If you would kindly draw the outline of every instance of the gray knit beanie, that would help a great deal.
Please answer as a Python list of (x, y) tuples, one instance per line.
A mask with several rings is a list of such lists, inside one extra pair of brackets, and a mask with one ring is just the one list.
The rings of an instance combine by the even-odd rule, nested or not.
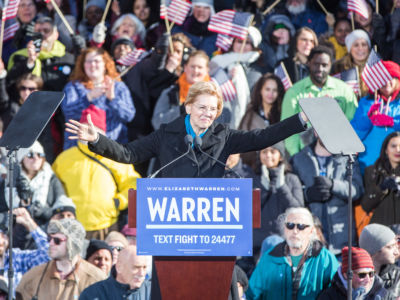
[(358, 29), (353, 31), (345, 37), (345, 44), (348, 52), (350, 53), (351, 49), (352, 46), (355, 41), (359, 39), (363, 39), (367, 41), (369, 48), (371, 48), (371, 43), (370, 39), (368, 35), (364, 30)]
[(64, 234), (67, 238), (67, 246), (68, 256), (71, 261), (76, 255), (80, 254), (82, 250), (83, 244), (86, 234), (85, 230), (79, 221), (75, 219), (66, 218), (59, 220), (52, 220), (49, 224), (47, 230), (48, 234), (54, 234), (59, 233)]
[(395, 234), (389, 227), (379, 224), (368, 224), (362, 231), (359, 240), (359, 246), (364, 249), (372, 256), (393, 240), (395, 238)]

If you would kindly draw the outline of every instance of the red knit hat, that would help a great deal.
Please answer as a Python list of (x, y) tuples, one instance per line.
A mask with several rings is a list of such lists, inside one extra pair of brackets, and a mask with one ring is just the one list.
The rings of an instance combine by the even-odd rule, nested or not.
[[(351, 249), (352, 259), (352, 269), (353, 271), (358, 269), (367, 268), (374, 269), (374, 267), (373, 262), (371, 257), (367, 251), (361, 248), (356, 247), (352, 247)], [(348, 267), (348, 248), (347, 246), (342, 249), (342, 272), (343, 274), (347, 273)]]
[(99, 108), (92, 104), (90, 104), (89, 107), (82, 111), (80, 122), (83, 123), (88, 123), (88, 119), (87, 118), (89, 114), (91, 115), (91, 119), (95, 127), (96, 127), (106, 132), (106, 112), (102, 109)]
[(395, 77), (400, 79), (400, 66), (396, 63), (392, 61), (383, 61), (383, 65), (385, 66), (389, 73), (392, 77)]

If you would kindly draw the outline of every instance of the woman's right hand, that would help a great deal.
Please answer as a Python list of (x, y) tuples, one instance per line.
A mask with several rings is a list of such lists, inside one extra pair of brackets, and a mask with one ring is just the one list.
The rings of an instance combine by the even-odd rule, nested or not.
[(91, 142), (95, 142), (98, 138), (98, 133), (95, 127), (92, 122), (90, 113), (87, 117), (88, 123), (89, 124), (84, 124), (79, 122), (75, 120), (70, 119), (66, 124), (66, 131), (72, 134), (72, 135), (68, 137), (69, 139), (74, 140), (78, 139), (82, 141)]

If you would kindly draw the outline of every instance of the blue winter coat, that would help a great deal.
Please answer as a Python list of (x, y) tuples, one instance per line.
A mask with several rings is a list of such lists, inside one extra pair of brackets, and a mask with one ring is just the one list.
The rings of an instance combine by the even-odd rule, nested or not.
[[(283, 300), (292, 300), (292, 288), (293, 284), (292, 273), (292, 269), (285, 255), (287, 252), (287, 245), (285, 241), (274, 247), (270, 252), (266, 252), (261, 258), (249, 281), (249, 287), (246, 293), (247, 298), (251, 300), (256, 300), (260, 299), (267, 300), (269, 299), (274, 300), (278, 299)], [(301, 300), (309, 300), (316, 299), (320, 292), (329, 286), (330, 282), (337, 270), (339, 265), (335, 256), (326, 249), (322, 245), (319, 241), (314, 241), (311, 247), (307, 250), (306, 259), (301, 270), (299, 286), (296, 299)]]
[(368, 116), (368, 112), (370, 108), (374, 103), (374, 99), (372, 95), (368, 95), (360, 100), (358, 107), (352, 120), (351, 124), (366, 148), (365, 152), (359, 154), (358, 158), (359, 160), (362, 173), (364, 173), (365, 167), (374, 164), (379, 156), (382, 143), (386, 136), (395, 131), (400, 131), (400, 107), (399, 102), (400, 98), (398, 95), (395, 100), (390, 102), (389, 105), (388, 115), (394, 118), (394, 127), (382, 127), (373, 125)]

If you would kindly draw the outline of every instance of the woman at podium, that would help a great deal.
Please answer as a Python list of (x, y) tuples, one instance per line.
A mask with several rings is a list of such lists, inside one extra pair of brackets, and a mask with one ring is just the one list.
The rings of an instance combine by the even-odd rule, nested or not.
[[(122, 163), (133, 164), (149, 160), (153, 157), (158, 158), (162, 167), (159, 177), (198, 177), (217, 178), (223, 177), (226, 161), (230, 154), (261, 150), (305, 129), (308, 120), (303, 112), (263, 129), (244, 131), (230, 129), (228, 125), (214, 122), (222, 112), (223, 102), (221, 91), (218, 85), (211, 81), (195, 83), (190, 89), (184, 105), (187, 114), (179, 117), (170, 123), (161, 125), (159, 129), (144, 137), (123, 145), (109, 139), (103, 135), (99, 134), (90, 119), (88, 117), (89, 124), (82, 124), (74, 120), (68, 120), (66, 131), (71, 133), (70, 139), (77, 139), (88, 142), (90, 150), (100, 155)], [(170, 162), (181, 156), (183, 157), (173, 163)]]

